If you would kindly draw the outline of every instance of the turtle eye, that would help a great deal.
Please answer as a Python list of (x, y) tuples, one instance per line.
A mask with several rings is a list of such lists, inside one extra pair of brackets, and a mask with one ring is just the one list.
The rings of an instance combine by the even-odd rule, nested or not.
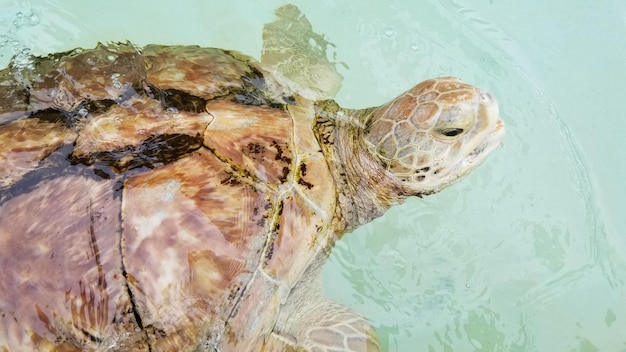
[(445, 128), (447, 129), (443, 129), (439, 132), (445, 136), (450, 137), (454, 137), (464, 132), (465, 131), (461, 128)]

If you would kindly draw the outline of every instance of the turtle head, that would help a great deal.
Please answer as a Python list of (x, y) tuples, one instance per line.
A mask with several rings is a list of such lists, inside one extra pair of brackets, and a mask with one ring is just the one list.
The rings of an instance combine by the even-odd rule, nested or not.
[(367, 124), (364, 136), (365, 142), (371, 152), (378, 157), (387, 170), (405, 186), (417, 194), (430, 194), (439, 191), (470, 172), (485, 159), (487, 155), (499, 145), (504, 134), (504, 124), (499, 118), (497, 101), (488, 93), (452, 77), (447, 77), (424, 81), (389, 103), (374, 110)]

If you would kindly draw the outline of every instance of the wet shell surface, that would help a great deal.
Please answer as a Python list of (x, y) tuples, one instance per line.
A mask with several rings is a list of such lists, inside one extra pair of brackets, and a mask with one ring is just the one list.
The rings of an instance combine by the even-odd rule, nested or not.
[(335, 196), (331, 175), (311, 128), (313, 115), (310, 107), (287, 104), (268, 97), (263, 73), (252, 59), (236, 53), (192, 46), (149, 46), (140, 50), (129, 44), (115, 44), (36, 59), (29, 69), (8, 68), (1, 72), (0, 89), (0, 144), (0, 262), (1, 318), (0, 340), (12, 345), (36, 346), (73, 350), (108, 345), (137, 350), (179, 350), (181, 346), (216, 345), (218, 340), (234, 345), (268, 333), (286, 296), (315, 256), (332, 242), (330, 229)]

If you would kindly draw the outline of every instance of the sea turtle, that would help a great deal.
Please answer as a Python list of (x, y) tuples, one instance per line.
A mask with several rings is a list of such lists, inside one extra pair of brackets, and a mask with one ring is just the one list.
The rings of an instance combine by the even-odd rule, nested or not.
[(505, 130), (495, 100), (486, 92), (455, 78), (428, 79), (385, 105), (357, 110), (340, 108), (331, 98), (339, 84), (333, 64), (314, 56), (325, 53), (326, 41), (307, 30), (308, 23), (293, 5), (279, 8), (277, 20), (266, 28), (263, 62), (232, 51), (191, 46), (111, 44), (12, 62), (0, 75), (0, 341), (1, 351), (128, 351), (379, 351), (379, 343), (368, 321), (347, 308), (324, 297), (319, 284), (319, 270), (334, 243), (346, 233), (383, 214), (386, 209), (410, 196), (422, 196), (439, 191), (478, 166), (499, 143)]

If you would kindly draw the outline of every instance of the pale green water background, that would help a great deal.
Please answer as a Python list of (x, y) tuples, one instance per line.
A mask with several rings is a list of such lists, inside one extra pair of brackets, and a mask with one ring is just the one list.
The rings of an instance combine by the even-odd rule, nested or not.
[[(316, 30), (336, 44), (336, 58), (350, 67), (340, 68), (345, 80), (337, 101), (350, 108), (382, 104), (428, 76), (455, 75), (489, 90), (498, 100), (508, 129), (504, 144), (483, 166), (464, 181), (438, 195), (410, 201), (340, 241), (324, 271), (326, 293), (371, 318), (387, 351), (626, 351), (626, 112), (626, 0), (531, 1), (495, 0), (410, 0), (362, 1), (320, 0), (294, 1), (308, 17)], [(273, 11), (282, 1), (86, 1), (82, 0), (29, 1), (0, 1), (0, 64), (4, 66), (17, 49), (30, 48), (35, 55), (78, 47), (93, 47), (96, 41), (129, 40), (137, 44), (197, 44), (238, 50), (259, 57), (262, 25), (273, 19)]]

